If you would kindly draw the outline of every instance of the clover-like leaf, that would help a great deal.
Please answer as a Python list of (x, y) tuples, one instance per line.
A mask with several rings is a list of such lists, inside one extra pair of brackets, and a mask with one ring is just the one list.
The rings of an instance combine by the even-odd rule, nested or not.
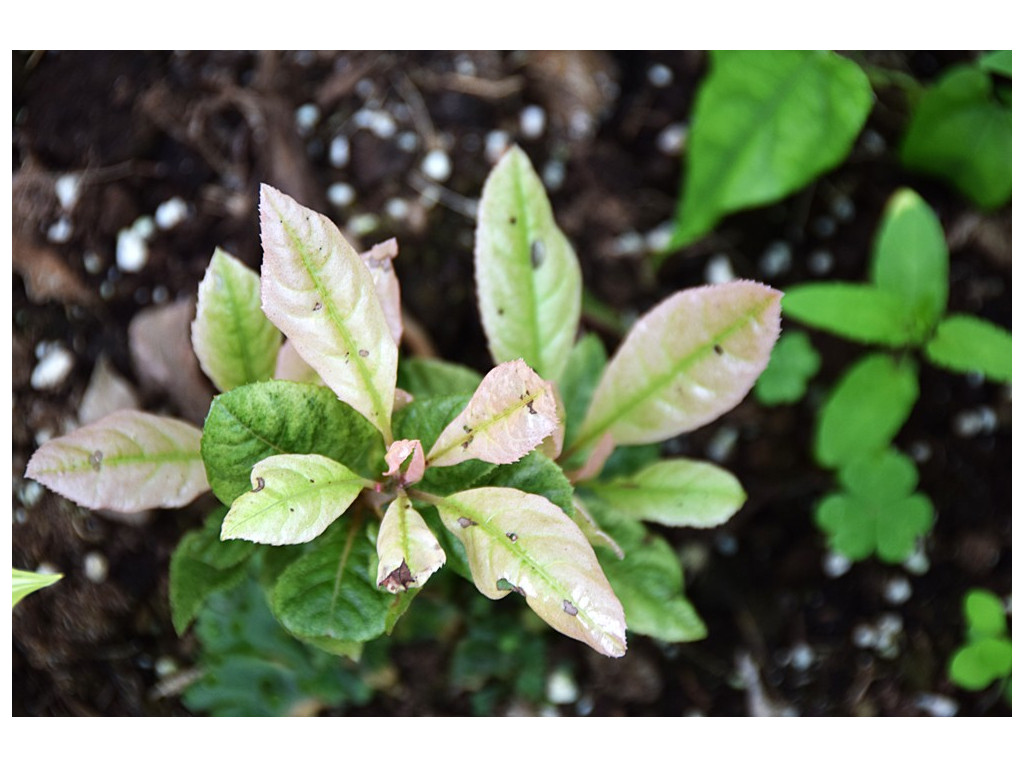
[(393, 593), (403, 592), (408, 589), (422, 587), (432, 573), (438, 570), (446, 562), (446, 555), (431, 530), (406, 496), (400, 495), (389, 506), (380, 525), (376, 545), (379, 561), (377, 573), (377, 585)]
[(180, 420), (129, 410), (118, 411), (62, 437), (51, 440), (37, 450), (28, 463), (25, 476), (89, 509), (108, 509), (127, 513), (162, 507), (173, 508), (183, 507), (209, 488), (200, 453), (200, 430)]
[(273, 376), (281, 340), (280, 333), (261, 310), (259, 275), (233, 256), (218, 248), (214, 253), (206, 273), (199, 286), (196, 317), (191, 326), (192, 345), (203, 371), (222, 393), (242, 384), (269, 379)]
[(521, 360), (513, 360), (499, 365), (486, 375), (464, 409), (441, 433), (427, 455), (427, 462), (434, 467), (452, 465), (473, 458), (497, 464), (514, 462), (534, 449), (558, 427), (557, 405), (550, 386)]
[(973, 589), (968, 592), (964, 598), (963, 611), (968, 627), (968, 632), (971, 637), (977, 638), (990, 636), (995, 637), (1005, 635), (1007, 630), (1006, 611), (1002, 601), (994, 593), (980, 589)]
[(626, 516), (670, 526), (711, 527), (724, 523), (741, 507), (747, 496), (733, 474), (710, 463), (685, 459), (670, 459), (655, 463), (630, 476), (587, 483), (587, 489)]
[(475, 250), (475, 271), (480, 311), (492, 358), (497, 364), (521, 357), (545, 379), (556, 379), (563, 369), (578, 327), (581, 309), (582, 286), (580, 267), (570, 244), (555, 223), (543, 184), (533, 169), (526, 154), (517, 147), (512, 147), (491, 171), (483, 188), (478, 213)]
[(950, 678), (961, 687), (970, 690), (981, 690), (987, 687), (993, 682), (1010, 674), (1012, 670), (1012, 644), (1008, 638), (989, 637), (974, 641), (960, 648), (951, 659), (949, 669)]
[(706, 424), (737, 405), (753, 386), (756, 379), (767, 364), (780, 328), (780, 292), (750, 280), (685, 290), (669, 297), (637, 321), (605, 370), (581, 430), (567, 453), (592, 445), (607, 431), (619, 445), (657, 442)]
[(359, 492), (372, 485), (340, 463), (319, 455), (278, 454), (259, 461), (251, 470), (252, 490), (236, 498), (224, 520), (221, 530), (221, 539), (243, 539), (259, 543), (277, 545), (304, 543), (316, 538), (335, 520), (346, 511)]
[(546, 622), (560, 632), (583, 642), (606, 656), (623, 656), (626, 648), (626, 626), (622, 607), (603, 573), (592, 548), (579, 528), (561, 509), (542, 497), (509, 488), (478, 488), (457, 493), (436, 502), (444, 524), (465, 546), (475, 585), (488, 598), (499, 599), (514, 591), (524, 596), (529, 606)]
[(768, 365), (755, 384), (754, 393), (760, 403), (768, 406), (800, 401), (806, 391), (807, 381), (817, 373), (820, 367), (820, 356), (814, 348), (808, 336), (804, 331), (784, 331), (774, 348)]
[(22, 599), (34, 592), (54, 584), (64, 577), (61, 573), (40, 573), (21, 570), (12, 568), (12, 608), (18, 604)]
[(293, 198), (262, 184), (260, 200), (261, 234), (264, 252), (261, 281), (263, 308), (269, 319), (291, 340), (299, 354), (340, 398), (362, 414), (391, 442), (391, 417), (396, 377), (398, 351), (371, 275), (364, 262), (329, 219), (297, 203)]

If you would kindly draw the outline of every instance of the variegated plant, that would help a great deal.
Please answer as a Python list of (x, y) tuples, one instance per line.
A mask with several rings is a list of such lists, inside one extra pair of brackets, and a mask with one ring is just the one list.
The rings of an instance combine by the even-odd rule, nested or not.
[(216, 251), (200, 288), (192, 343), (203, 370), (219, 389), (202, 431), (174, 419), (125, 410), (43, 445), (32, 458), (26, 474), (83, 506), (124, 511), (183, 506), (210, 489), (225, 507), (181, 542), (171, 562), (172, 615), (177, 629), (184, 632), (209, 594), (238, 582), (256, 566), (278, 620), (293, 635), (332, 652), (357, 657), (364, 643), (389, 631), (433, 573), (446, 564), (494, 600), (516, 592), (550, 626), (608, 656), (625, 654), (628, 629), (670, 642), (702, 638), (705, 628), (684, 595), (680, 562), (665, 539), (644, 525), (709, 527), (726, 521), (746, 499), (740, 484), (726, 471), (689, 458), (658, 459), (652, 444), (706, 424), (739, 403), (764, 368), (779, 330), (780, 293), (746, 281), (676, 292), (638, 320), (610, 362), (596, 335), (579, 336), (582, 274), (571, 246), (556, 225), (541, 183), (523, 152), (513, 147), (490, 173), (480, 200), (475, 255), (479, 306), (495, 367), (485, 376), (457, 365), (425, 359), (398, 360), (402, 326), (393, 240), (359, 255), (330, 220), (267, 185), (260, 190), (260, 218), (264, 256), (260, 276), (223, 251)]

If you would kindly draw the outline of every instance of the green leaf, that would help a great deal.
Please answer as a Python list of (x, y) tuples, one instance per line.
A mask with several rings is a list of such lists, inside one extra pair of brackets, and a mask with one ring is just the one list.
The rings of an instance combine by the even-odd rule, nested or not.
[(982, 690), (998, 679), (1010, 674), (1012, 667), (1012, 646), (1010, 640), (1003, 638), (984, 638), (967, 645), (958, 650), (951, 660), (949, 672), (951, 680), (961, 687), (970, 690)]
[(373, 479), (384, 470), (382, 441), (372, 425), (325, 387), (286, 381), (272, 381), (242, 386), (215, 398), (206, 420), (202, 437), (202, 457), (214, 494), (229, 507), (238, 496), (251, 489), (250, 470), (258, 462), (270, 456), (281, 454), (320, 454), (345, 465), (361, 476)]
[(1001, 327), (980, 318), (956, 313), (947, 317), (938, 324), (935, 335), (925, 346), (925, 355), (929, 361), (944, 368), (959, 372), (980, 372), (993, 381), (1010, 384), (1012, 373), (1012, 337), (1010, 332)]
[(788, 331), (782, 333), (772, 352), (771, 358), (765, 370), (755, 384), (754, 393), (760, 404), (768, 406), (793, 403), (798, 401), (804, 396), (808, 380), (816, 374), (820, 367), (820, 356), (814, 348), (807, 334), (802, 331)]
[(427, 579), (445, 563), (446, 557), (436, 538), (408, 498), (400, 494), (387, 508), (377, 536), (376, 546), (379, 559), (377, 574), (377, 585), (393, 593), (403, 592), (411, 588), (420, 588), (426, 583)]
[(856, 562), (867, 558), (874, 552), (877, 541), (875, 522), (871, 507), (846, 494), (832, 494), (821, 500), (815, 508), (815, 521), (819, 528), (828, 535), (829, 548)]
[(511, 147), (492, 170), (484, 186), (478, 210), (475, 251), (475, 272), (480, 312), (492, 358), (497, 364), (522, 357), (544, 379), (556, 379), (564, 367), (579, 325), (582, 292), (580, 267), (570, 244), (555, 223), (546, 193), (526, 154), (517, 147)]
[(670, 459), (653, 464), (631, 476), (588, 483), (587, 488), (621, 513), (634, 518), (669, 526), (712, 527), (726, 522), (744, 503), (746, 495), (736, 478), (728, 472), (709, 463), (685, 459)]
[(871, 278), (876, 285), (899, 297), (904, 303), (914, 319), (914, 341), (920, 341), (933, 328), (945, 311), (948, 295), (949, 269), (949, 254), (941, 224), (932, 209), (911, 189), (900, 189), (891, 198), (887, 205), (873, 248)]
[(542, 496), (560, 508), (571, 518), (575, 518), (575, 509), (573, 503), (573, 488), (560, 467), (552, 459), (535, 450), (515, 463), (495, 467), (486, 474), (473, 481), (472, 487), (493, 486), (513, 488), (532, 494)]
[(886, 450), (880, 453), (859, 457), (842, 466), (838, 475), (839, 480), (844, 488), (862, 498), (881, 504), (900, 500), (913, 492), (918, 482), (918, 473), (914, 464), (907, 456), (894, 450)]
[(252, 543), (238, 541), (220, 541), (220, 528), (227, 510), (220, 508), (209, 515), (201, 529), (191, 531), (182, 538), (171, 557), (169, 572), (169, 595), (173, 626), (179, 635), (184, 634), (207, 600), (214, 593), (231, 588), (243, 579), (248, 570), (248, 561), (256, 549)]
[(1012, 52), (1009, 50), (1002, 50), (988, 53), (981, 57), (978, 62), (979, 67), (989, 72), (1011, 78), (1012, 76)]
[(107, 509), (128, 513), (155, 508), (179, 508), (185, 506), (210, 488), (200, 455), (200, 431), (192, 425), (179, 420), (132, 410), (120, 410), (67, 435), (48, 441), (34, 453), (27, 466), (25, 475), (82, 506), (92, 509)]
[(260, 192), (260, 223), (264, 255), (261, 278), (263, 307), (269, 319), (290, 339), (299, 355), (314, 368), (328, 386), (370, 422), (391, 443), (391, 419), (397, 370), (398, 351), (368, 267), (329, 219), (301, 205), (285, 194), (263, 183)]
[(222, 393), (243, 384), (272, 379), (282, 338), (279, 331), (266, 317), (260, 307), (260, 283), (258, 274), (225, 251), (217, 248), (198, 290), (196, 317), (191, 326), (192, 345), (203, 371)]
[(667, 298), (637, 321), (604, 371), (579, 434), (566, 454), (592, 446), (608, 431), (617, 444), (637, 444), (657, 442), (704, 425), (736, 406), (749, 391), (768, 361), (772, 347), (779, 334), (781, 292), (748, 280), (729, 283), (680, 291)]
[(389, 610), (396, 597), (376, 587), (377, 557), (375, 547), (357, 522), (343, 516), (311, 544), (308, 550), (288, 566), (277, 580), (272, 599), (272, 609), (283, 626), (295, 636), (309, 640), (352, 642), (364, 642), (380, 636), (386, 631)]
[(1009, 200), (1012, 186), (1011, 161), (1012, 125), (1011, 110), (993, 99), (993, 86), (989, 74), (976, 67), (962, 66), (949, 70), (940, 81), (926, 91), (919, 101), (910, 121), (901, 150), (902, 161), (910, 169), (940, 178), (951, 184), (980, 207), (988, 209), (999, 207)]
[(36, 591), (52, 585), (64, 577), (61, 573), (39, 573), (21, 570), (12, 568), (12, 608), (18, 604), (23, 598)]
[(968, 633), (971, 638), (979, 639), (983, 637), (998, 637), (1006, 634), (1007, 628), (1005, 609), (1002, 601), (994, 594), (986, 590), (975, 589), (968, 592), (964, 600), (964, 613), (968, 626)]
[(817, 462), (825, 467), (838, 467), (856, 458), (870, 454), (889, 444), (903, 426), (919, 394), (915, 365), (909, 360), (897, 361), (884, 354), (867, 355), (848, 369), (827, 398), (819, 412), (816, 428), (814, 451)]
[(259, 461), (251, 470), (251, 490), (235, 498), (221, 528), (221, 539), (242, 539), (264, 544), (281, 545), (306, 543), (317, 537), (348, 508), (362, 490), (371, 485), (343, 465), (323, 456), (312, 454), (278, 454)]
[(565, 445), (571, 445), (580, 429), (603, 371), (607, 363), (607, 355), (599, 337), (593, 333), (589, 333), (580, 338), (570, 353), (565, 368), (558, 380), (558, 387), (565, 409)]
[(710, 72), (697, 93), (688, 145), (686, 167), (672, 248), (683, 247), (707, 233), (725, 214), (779, 200), (840, 163), (847, 156), (871, 109), (873, 96), (868, 79), (855, 63), (826, 51), (716, 51), (711, 54)]
[(399, 361), (397, 386), (411, 394), (416, 398), (429, 398), (456, 395), (471, 395), (480, 383), (482, 377), (475, 371), (467, 367), (437, 359), (423, 358), (403, 358)]
[(831, 282), (799, 285), (788, 288), (782, 302), (785, 316), (811, 327), (862, 343), (901, 347), (911, 343), (919, 338), (912, 309), (902, 297), (886, 289), (866, 284)]
[(563, 511), (543, 497), (508, 488), (487, 487), (462, 491), (437, 502), (442, 521), (464, 545), (477, 589), (490, 599), (500, 599), (513, 590), (524, 596), (529, 606), (547, 623), (560, 632), (583, 642), (605, 655), (617, 657), (625, 653), (625, 622), (621, 606), (602, 571), (592, 548), (578, 527)]
[(921, 494), (915, 494), (876, 513), (877, 543), (878, 558), (887, 563), (902, 563), (914, 552), (917, 540), (929, 532), (934, 524), (934, 510), (930, 499)]

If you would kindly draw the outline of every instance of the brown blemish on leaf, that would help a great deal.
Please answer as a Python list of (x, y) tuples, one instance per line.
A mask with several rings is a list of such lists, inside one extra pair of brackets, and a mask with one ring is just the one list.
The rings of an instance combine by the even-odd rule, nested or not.
[(314, 303), (313, 310), (313, 311), (317, 311), (321, 310), (323, 306), (322, 302), (318, 301)]
[(497, 308), (497, 313), (499, 316), (503, 316), (505, 312), (504, 308), (500, 307)]
[(511, 216), (510, 216), (508, 221), (510, 225), (515, 225), (517, 222), (517, 217), (513, 215)]
[(415, 584), (415, 580), (405, 560), (403, 560), (399, 567), (390, 572), (384, 579), (379, 582), (378, 586), (386, 589), (391, 592), (405, 591), (411, 585)]
[(458, 520), (459, 525), (463, 528), (467, 528), (472, 526), (476, 526), (477, 524), (476, 522), (468, 518), (464, 517), (459, 517)]
[(102, 451), (96, 450), (89, 456), (89, 462), (92, 469), (97, 472), (100, 472), (103, 456)]
[(474, 438), (475, 437), (471, 434), (468, 439), (461, 443), (461, 446), (464, 451), (468, 449)]
[(506, 532), (507, 539), (508, 537), (510, 541), (515, 542), (518, 540), (518, 535), (514, 532), (508, 532), (507, 534)]
[(563, 609), (567, 614), (571, 616), (575, 616), (578, 614), (578, 610), (574, 604), (568, 600), (566, 598), (563, 602)]
[(361, 357), (365, 358), (369, 356), (369, 351), (365, 349), (360, 349), (358, 353)]
[(471, 427), (467, 425), (463, 425), (463, 428), (464, 432), (468, 434), (472, 432), (472, 428)]
[(545, 247), (543, 241), (535, 240), (530, 244), (530, 255), (531, 265), (533, 269), (537, 269), (542, 265), (545, 255)]
[(529, 413), (535, 416), (537, 412), (533, 406), (534, 400), (530, 400), (526, 402), (526, 405)]
[(262, 477), (256, 477), (256, 487), (253, 488), (252, 491), (254, 493), (262, 491), (265, 487), (265, 479)]
[(720, 345), (716, 344), (714, 346), (714, 352), (718, 355), (722, 355), (724, 352), (723, 348)]

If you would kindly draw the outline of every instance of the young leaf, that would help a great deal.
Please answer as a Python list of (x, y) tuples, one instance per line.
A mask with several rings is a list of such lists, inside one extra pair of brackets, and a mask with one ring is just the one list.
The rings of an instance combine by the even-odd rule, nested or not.
[(200, 455), (200, 430), (180, 420), (123, 409), (62, 437), (51, 440), (39, 448), (29, 462), (25, 476), (89, 509), (106, 509), (129, 513), (160, 507), (173, 508), (183, 507), (210, 488)]
[(389, 506), (380, 525), (376, 545), (379, 561), (377, 573), (377, 585), (393, 593), (403, 592), (410, 588), (421, 588), (430, 576), (446, 562), (445, 553), (429, 528), (407, 497), (399, 495)]
[(920, 336), (911, 306), (905, 299), (887, 289), (867, 284), (833, 282), (804, 284), (788, 288), (782, 303), (786, 317), (813, 328), (819, 329), (860, 343), (902, 347), (918, 340)]
[(198, 291), (196, 317), (191, 326), (192, 345), (203, 371), (222, 393), (242, 384), (269, 379), (273, 376), (281, 340), (279, 332), (261, 311), (259, 275), (226, 252), (217, 247)]
[(820, 357), (805, 332), (790, 330), (782, 333), (773, 351), (767, 367), (755, 384), (754, 393), (760, 403), (769, 406), (781, 404), (795, 403), (803, 397), (807, 386), (807, 381), (817, 373), (820, 367)]
[(467, 367), (437, 359), (423, 358), (402, 358), (399, 363), (398, 372), (398, 386), (418, 398), (428, 398), (455, 395), (471, 395), (479, 385), (482, 377), (475, 371)]
[(378, 637), (385, 632), (389, 610), (396, 597), (376, 588), (377, 556), (374, 546), (364, 534), (362, 527), (343, 516), (324, 535), (317, 538), (305, 553), (290, 564), (279, 577), (272, 596), (272, 608), (278, 619), (289, 632), (301, 638), (318, 638), (323, 641), (362, 642)]
[(12, 568), (12, 608), (18, 604), (23, 598), (34, 592), (54, 584), (64, 577), (61, 573), (39, 573), (21, 570)]
[(684, 459), (670, 459), (653, 464), (630, 477), (588, 483), (587, 488), (621, 513), (634, 518), (670, 526), (712, 527), (726, 522), (744, 503), (746, 495), (736, 478), (728, 472), (709, 463)]
[(250, 490), (250, 469), (259, 461), (275, 454), (319, 454), (335, 460), (366, 478), (375, 478), (383, 469), (383, 443), (374, 427), (326, 387), (283, 381), (272, 381), (242, 386), (215, 398), (206, 421), (202, 437), (202, 458), (215, 495), (229, 507), (238, 496)]
[(961, 687), (970, 690), (982, 690), (996, 680), (1009, 675), (1012, 670), (1012, 644), (1008, 638), (983, 638), (960, 648), (950, 661), (950, 678)]
[(403, 325), (401, 311), (400, 286), (392, 262), (398, 255), (398, 247), (396, 238), (391, 239), (375, 245), (368, 251), (361, 253), (360, 256), (370, 272), (387, 323), (396, 345), (400, 344), (403, 332)]
[(261, 235), (264, 251), (261, 281), (263, 308), (268, 317), (293, 343), (299, 355), (309, 363), (338, 396), (366, 417), (390, 443), (398, 352), (368, 268), (331, 221), (271, 187), (262, 184), (260, 202)]
[(448, 466), (473, 458), (497, 464), (511, 463), (526, 455), (556, 429), (558, 424), (557, 407), (550, 386), (520, 359), (498, 365), (486, 375), (464, 410), (445, 428), (428, 453), (427, 460), (432, 466)]
[(780, 292), (750, 280), (731, 283), (685, 290), (672, 295), (637, 321), (606, 368), (579, 434), (568, 452), (593, 444), (607, 431), (619, 445), (657, 442), (707, 424), (740, 403), (766, 365), (780, 328)]
[(220, 528), (227, 510), (222, 508), (210, 514), (201, 529), (190, 531), (182, 538), (171, 557), (169, 572), (169, 594), (173, 626), (179, 635), (185, 632), (210, 595), (231, 588), (243, 579), (248, 570), (249, 559), (257, 548), (248, 542), (240, 541), (220, 541)]
[(601, 570), (593, 550), (581, 531), (560, 509), (544, 498), (509, 488), (477, 488), (458, 493), (437, 502), (441, 517), (447, 527), (465, 546), (475, 584), (487, 598), (500, 599), (513, 590), (525, 597), (528, 605), (546, 622), (560, 632), (588, 644), (603, 655), (621, 657), (626, 651), (625, 622), (622, 607)]
[(252, 490), (236, 498), (224, 520), (221, 530), (221, 539), (241, 539), (271, 545), (300, 544), (316, 538), (349, 507), (361, 490), (369, 484), (342, 464), (320, 455), (281, 454), (268, 457), (254, 465), (251, 472)]
[[(419, 440), (396, 440), (389, 448), (385, 456), (388, 469), (383, 475), (390, 476), (397, 476), (399, 481), (402, 486), (410, 485), (418, 482), (423, 476), (425, 468), (425, 461), (423, 449)], [(406, 460), (410, 460), (405, 470), (401, 469)]]
[(941, 367), (960, 372), (980, 372), (993, 381), (1010, 384), (1012, 373), (1012, 338), (1010, 332), (983, 319), (967, 315), (955, 314), (944, 318), (937, 327), (935, 335), (925, 347), (925, 355), (929, 361)]
[(563, 368), (578, 329), (581, 307), (581, 275), (578, 262), (570, 244), (555, 223), (543, 185), (523, 150), (513, 146), (502, 158), (490, 173), (483, 189), (478, 212), (475, 252), (475, 271), (481, 317), (493, 360), (498, 364), (521, 357), (545, 379), (556, 379)]
[(286, 339), (278, 351), (273, 378), (275, 379), (323, 386), (324, 382), (317, 372), (298, 354), (293, 343)]
[(944, 179), (982, 208), (996, 208), (1010, 199), (1012, 184), (1011, 164), (1012, 122), (1011, 110), (993, 98), (993, 86), (989, 74), (974, 66), (952, 68), (938, 83), (928, 89), (920, 99), (912, 116), (901, 149), (902, 161), (908, 168)]
[(827, 51), (716, 51), (711, 54), (711, 70), (697, 95), (687, 153), (687, 166), (672, 248), (688, 245), (712, 229), (722, 216), (741, 209), (779, 200), (843, 161), (871, 110), (873, 94), (867, 77), (855, 63)]
[(829, 395), (819, 412), (814, 449), (816, 459), (823, 467), (838, 467), (856, 458), (870, 454), (889, 444), (904, 424), (919, 393), (915, 366), (911, 360), (896, 361), (884, 354), (867, 355), (849, 368)]
[(969, 635), (977, 638), (991, 636), (1000, 636), (1006, 634), (1007, 626), (1005, 610), (1003, 603), (995, 594), (986, 590), (975, 589), (969, 591), (964, 599), (964, 615), (967, 622)]
[(900, 297), (909, 308), (915, 320), (915, 340), (920, 341), (934, 326), (945, 310), (948, 296), (949, 270), (949, 255), (942, 226), (933, 210), (912, 190), (904, 188), (897, 191), (888, 202), (873, 248), (871, 278), (874, 284)]

